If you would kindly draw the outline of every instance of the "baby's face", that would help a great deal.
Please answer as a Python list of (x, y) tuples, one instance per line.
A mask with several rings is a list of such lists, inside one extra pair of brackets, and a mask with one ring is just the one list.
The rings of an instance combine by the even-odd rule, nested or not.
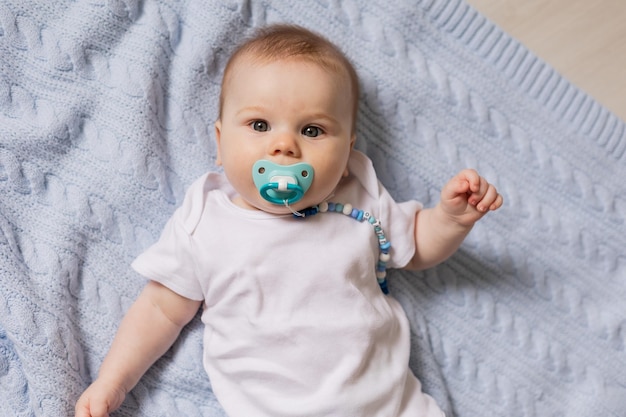
[(216, 124), (218, 152), (218, 164), (222, 165), (227, 178), (240, 195), (233, 202), (245, 208), (262, 210), (274, 213), (289, 213), (285, 206), (272, 204), (261, 197), (253, 181), (252, 168), (256, 161), (264, 159), (280, 165), (290, 165), (301, 162), (309, 163), (314, 169), (313, 183), (302, 199), (293, 205), (291, 209), (298, 210), (318, 204), (330, 196), (343, 176), (347, 174), (347, 163), (354, 140), (352, 129), (353, 96), (348, 77), (333, 73), (306, 61), (291, 59), (265, 63), (249, 60), (244, 57), (232, 70), (225, 92), (221, 118)]

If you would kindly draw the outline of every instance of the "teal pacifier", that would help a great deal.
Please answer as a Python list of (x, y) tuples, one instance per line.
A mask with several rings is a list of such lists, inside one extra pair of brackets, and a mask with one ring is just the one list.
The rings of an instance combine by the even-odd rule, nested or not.
[(279, 165), (267, 160), (259, 160), (253, 165), (252, 174), (254, 183), (263, 198), (271, 203), (283, 205), (284, 204), (290, 205), (300, 200), (311, 185), (314, 177), (314, 171), (312, 166), (306, 163), (299, 163), (291, 165)]

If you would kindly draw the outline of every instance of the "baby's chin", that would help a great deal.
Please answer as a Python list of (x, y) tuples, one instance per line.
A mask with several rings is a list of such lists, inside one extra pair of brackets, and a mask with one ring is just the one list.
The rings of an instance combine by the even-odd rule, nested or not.
[(239, 207), (250, 210), (257, 210), (278, 215), (291, 214), (296, 211), (302, 210), (310, 206), (305, 203), (300, 202), (290, 206), (275, 204), (271, 203), (260, 198), (257, 200), (246, 199), (240, 195), (238, 195), (232, 199), (233, 203)]
[(255, 206), (257, 209), (265, 212), (278, 215), (293, 214), (312, 206), (311, 204), (307, 204), (297, 203), (293, 205), (285, 206), (287, 205), (281, 205), (264, 202), (258, 206)]
[(317, 205), (319, 203), (312, 203), (310, 198), (306, 198), (289, 206), (282, 204), (275, 204), (265, 200), (261, 197), (252, 199), (247, 199), (239, 195), (232, 199), (234, 204), (245, 209), (262, 211), (268, 213), (277, 215), (296, 214), (310, 207)]

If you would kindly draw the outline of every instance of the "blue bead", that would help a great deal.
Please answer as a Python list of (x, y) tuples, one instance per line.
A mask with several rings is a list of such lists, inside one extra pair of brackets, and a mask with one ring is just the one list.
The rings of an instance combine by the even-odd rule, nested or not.
[(302, 213), (306, 216), (314, 215), (320, 212), (335, 212), (345, 214), (359, 221), (367, 220), (373, 226), (379, 245), (380, 251), (379, 260), (375, 266), (377, 280), (382, 291), (385, 295), (389, 293), (386, 277), (387, 260), (389, 259), (389, 250), (391, 247), (391, 243), (387, 241), (380, 221), (375, 218), (371, 213), (354, 208), (350, 203), (345, 205), (340, 203), (324, 202), (317, 206), (311, 207), (303, 210)]

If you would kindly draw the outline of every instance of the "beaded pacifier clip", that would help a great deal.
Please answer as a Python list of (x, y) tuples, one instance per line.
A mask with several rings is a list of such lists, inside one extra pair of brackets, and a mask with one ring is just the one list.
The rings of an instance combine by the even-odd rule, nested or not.
[(376, 267), (376, 275), (380, 288), (384, 294), (389, 294), (386, 276), (386, 267), (390, 257), (391, 244), (386, 238), (380, 221), (368, 212), (354, 208), (349, 204), (344, 204), (329, 202), (325, 202), (298, 212), (292, 209), (290, 205), (300, 200), (311, 185), (314, 177), (314, 170), (312, 166), (306, 163), (299, 163), (291, 165), (280, 165), (268, 160), (258, 160), (252, 168), (252, 176), (255, 185), (264, 199), (274, 204), (283, 204), (292, 211), (293, 215), (298, 218), (302, 218), (319, 213), (330, 212), (341, 213), (360, 222), (366, 221), (373, 226), (378, 240), (379, 250), (379, 257)]
[(353, 208), (351, 204), (345, 204), (329, 202), (322, 202), (319, 205), (305, 209), (299, 212), (294, 212), (294, 217), (303, 218), (320, 213), (332, 212), (343, 214), (360, 222), (366, 221), (372, 225), (378, 239), (379, 249), (379, 258), (376, 267), (376, 275), (380, 288), (385, 295), (389, 293), (386, 275), (386, 267), (390, 257), (389, 252), (392, 244), (386, 238), (380, 221), (373, 216), (369, 212)]

